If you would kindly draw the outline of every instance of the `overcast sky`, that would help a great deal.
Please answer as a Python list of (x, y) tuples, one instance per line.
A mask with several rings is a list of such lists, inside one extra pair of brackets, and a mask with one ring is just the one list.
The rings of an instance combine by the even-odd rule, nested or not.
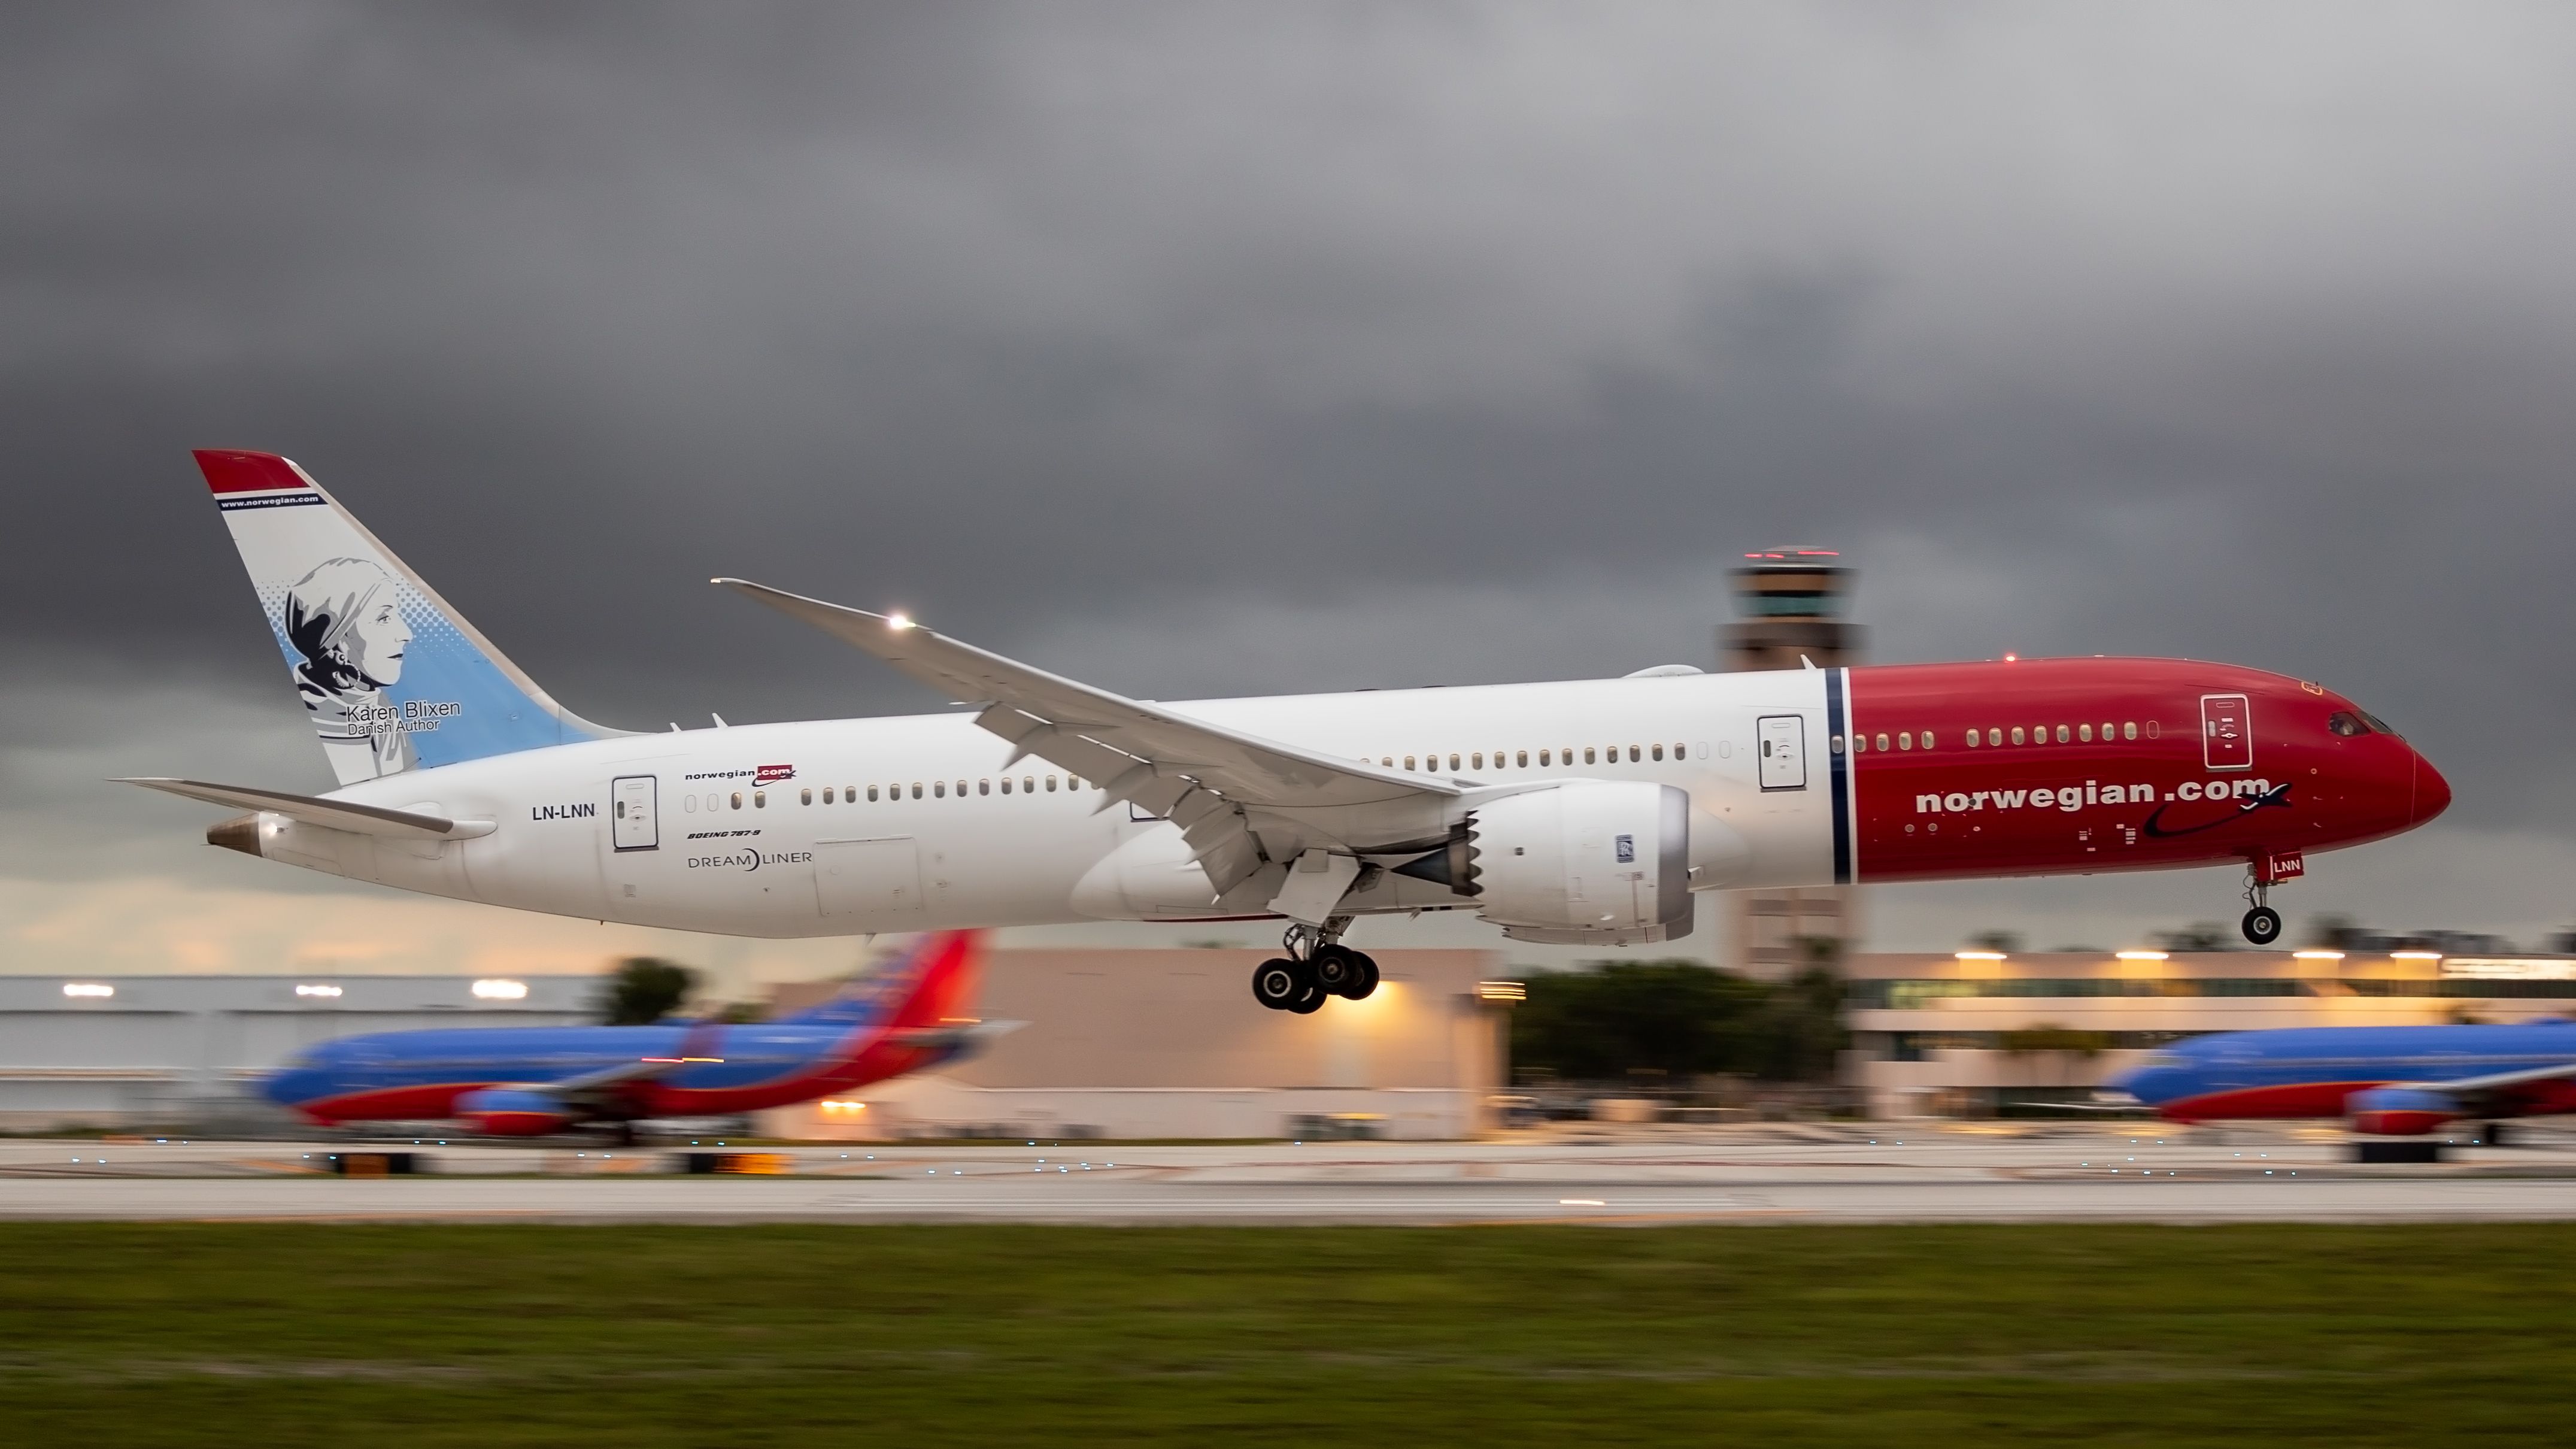
[[(1845, 549), (1879, 660), (2126, 651), (2220, 658), (2326, 680), (2408, 732), (2456, 785), (2451, 814), (2409, 839), (2315, 860), (2284, 908), (2538, 937), (2576, 918), (2570, 536), (2576, 536), (2576, 12), (2562, 5), (1439, 5), (387, 5), (13, 6), (0, 17), (0, 470), (0, 970), (581, 965), (645, 943), (751, 975), (794, 974), (851, 954), (609, 930), (359, 888), (204, 847), (205, 811), (99, 781), (159, 772), (314, 790), (329, 781), (188, 448), (236, 445), (294, 456), (571, 708), (616, 725), (817, 717), (937, 706), (884, 668), (703, 583), (719, 570), (881, 608), (1128, 694), (1162, 697), (1597, 675), (1712, 659), (1730, 559), (1791, 538)], [(1941, 948), (1986, 925), (2099, 945), (2238, 909), (2232, 872), (1880, 890), (1868, 908), (1880, 945)]]

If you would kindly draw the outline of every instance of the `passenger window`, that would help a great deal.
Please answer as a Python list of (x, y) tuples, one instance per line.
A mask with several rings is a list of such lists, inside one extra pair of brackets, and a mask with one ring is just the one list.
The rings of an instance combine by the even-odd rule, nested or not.
[(1449, 768), (1453, 771), (1460, 769), (1460, 756), (1453, 752), (1449, 757)]
[(753, 801), (755, 808), (765, 808), (766, 800), (766, 792), (764, 790), (754, 792)]
[(1883, 732), (1875, 736), (1874, 747), (1879, 750), (1884, 751), (1891, 747), (1889, 736)]
[(1008, 795), (1013, 792), (1013, 782), (1010, 777), (1003, 777), (1000, 782), (1002, 794)]
[(1021, 790), (1023, 794), (1035, 792), (1035, 778), (1031, 776), (1023, 776), (1021, 780)]
[(2055, 739), (2057, 743), (2070, 743), (2069, 727), (2062, 724), (2056, 727)]
[(1989, 746), (2000, 746), (2003, 741), (2002, 731), (1998, 728), (1989, 728), (1986, 732), (1986, 741)]
[(1672, 746), (1674, 760), (1680, 760), (1686, 758), (1686, 749), (1683, 743), (1677, 742)]
[(2084, 724), (2078, 727), (2078, 737), (2081, 742), (2093, 742), (2093, 730), (2091, 724)]
[(2025, 743), (2025, 730), (2021, 727), (2012, 727), (2010, 731), (2010, 742), (2017, 746)]
[(1595, 750), (1593, 747), (1586, 747), (1584, 751), (1584, 762), (1588, 764), (1596, 763)]
[(1518, 767), (1526, 768), (1529, 764), (1528, 752), (1524, 750), (1517, 752), (1516, 763)]
[(872, 803), (877, 802), (879, 798), (879, 786), (871, 785), (868, 789), (867, 796), (868, 800)]
[(1845, 751), (1845, 737), (1839, 734), (1829, 736), (1829, 748), (1831, 753), (1835, 755), (1842, 755)]
[(1652, 760), (1659, 762), (1663, 761), (1665, 757), (1665, 747), (1659, 743), (1652, 746), (1650, 751)]
[(1416, 769), (1414, 756), (1406, 756), (1404, 759), (1403, 768), (1408, 771)]
[(1542, 767), (1550, 765), (1552, 758), (1552, 752), (1547, 749), (1542, 749), (1539, 754), (1539, 763)]
[(1382, 767), (1393, 768), (1394, 762), (1392, 755), (1387, 757), (1382, 757), (1381, 762)]
[(800, 790), (800, 804), (811, 805), (813, 801), (813, 793), (810, 787)]
[(1909, 732), (1900, 732), (1897, 737), (1897, 743), (1900, 751), (1912, 750), (1913, 746), (1913, 735)]
[(933, 782), (933, 793), (936, 798), (946, 798), (946, 781)]
[(1930, 751), (1934, 746), (1934, 736), (1932, 732), (1926, 731), (1921, 734), (1921, 747)]
[[(989, 777), (978, 781), (977, 794), (985, 796), (990, 796), (992, 783)], [(962, 795), (964, 782), (960, 781), (960, 794)]]
[(961, 798), (966, 794), (967, 786), (967, 782), (961, 779), (956, 782), (956, 794)]
[(695, 813), (698, 809), (698, 798), (692, 794), (683, 797), (685, 810), (689, 813)]
[(1980, 746), (1981, 741), (1979, 732), (1973, 728), (1965, 732), (1965, 741), (1968, 748), (1974, 749)]
[(911, 798), (917, 800), (922, 799), (924, 795), (924, 788), (922, 782), (915, 781), (911, 784), (910, 791)]
[(2103, 742), (2110, 742), (2114, 736), (2113, 724), (2106, 722), (2100, 726), (2100, 737)]
[(2123, 728), (2123, 739), (2128, 740), (2135, 740), (2138, 736), (2138, 725), (2133, 721), (2124, 723)]
[(730, 797), (731, 804), (731, 808), (738, 810), (742, 807), (742, 796), (740, 792), (733, 792)]
[(1628, 748), (1628, 758), (1631, 763), (1637, 763), (1642, 762), (1642, 752), (1640, 747), (1632, 744)]
[(1484, 770), (1484, 752), (1473, 752), (1470, 757), (1472, 768), (1478, 771)]

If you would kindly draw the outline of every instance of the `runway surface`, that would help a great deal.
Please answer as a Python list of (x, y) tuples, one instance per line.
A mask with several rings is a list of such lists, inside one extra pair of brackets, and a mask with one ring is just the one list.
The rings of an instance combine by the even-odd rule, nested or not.
[(430, 1175), (363, 1180), (326, 1174), (327, 1152), (367, 1150), (354, 1144), (44, 1141), (0, 1142), (0, 1219), (320, 1221), (1282, 1223), (1459, 1224), (1525, 1222), (1640, 1224), (1687, 1222), (2420, 1221), (2576, 1219), (2576, 1137), (2527, 1132), (2524, 1146), (2462, 1149), (2441, 1165), (2350, 1164), (2339, 1136), (2321, 1131), (2048, 1131), (2018, 1136), (1955, 1128), (1881, 1131), (1787, 1127), (1606, 1136), (1560, 1135), (1483, 1143), (1346, 1143), (1123, 1147), (1085, 1144), (941, 1148), (863, 1145), (784, 1149), (788, 1173), (774, 1176), (675, 1176), (669, 1151), (422, 1145)]

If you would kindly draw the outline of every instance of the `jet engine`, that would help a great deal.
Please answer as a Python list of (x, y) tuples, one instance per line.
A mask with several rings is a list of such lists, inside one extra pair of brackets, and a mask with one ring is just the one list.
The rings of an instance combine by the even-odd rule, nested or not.
[(543, 1093), (505, 1088), (490, 1088), (465, 1093), (457, 1099), (453, 1114), (480, 1134), (494, 1136), (542, 1136), (562, 1130), (575, 1120), (560, 1101)]
[(2345, 1103), (2355, 1132), (2373, 1135), (2412, 1136), (2433, 1132), (2461, 1115), (2459, 1103), (2443, 1093), (2412, 1088), (2386, 1087), (2355, 1092)]
[(1691, 931), (1689, 795), (1679, 788), (1645, 782), (1577, 781), (1502, 797), (1477, 807), (1441, 851), (1400, 871), (1436, 881), (1478, 901), (1480, 914), (1516, 939), (1565, 944), (1628, 944), (1676, 939)]

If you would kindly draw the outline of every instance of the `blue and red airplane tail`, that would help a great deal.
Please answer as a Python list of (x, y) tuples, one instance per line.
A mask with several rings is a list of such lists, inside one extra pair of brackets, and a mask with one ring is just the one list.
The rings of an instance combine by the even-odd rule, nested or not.
[(985, 932), (968, 930), (935, 932), (922, 937), (895, 963), (862, 979), (829, 1001), (781, 1019), (783, 1023), (899, 1029), (937, 1026), (961, 1019), (971, 1007), (980, 976)]

